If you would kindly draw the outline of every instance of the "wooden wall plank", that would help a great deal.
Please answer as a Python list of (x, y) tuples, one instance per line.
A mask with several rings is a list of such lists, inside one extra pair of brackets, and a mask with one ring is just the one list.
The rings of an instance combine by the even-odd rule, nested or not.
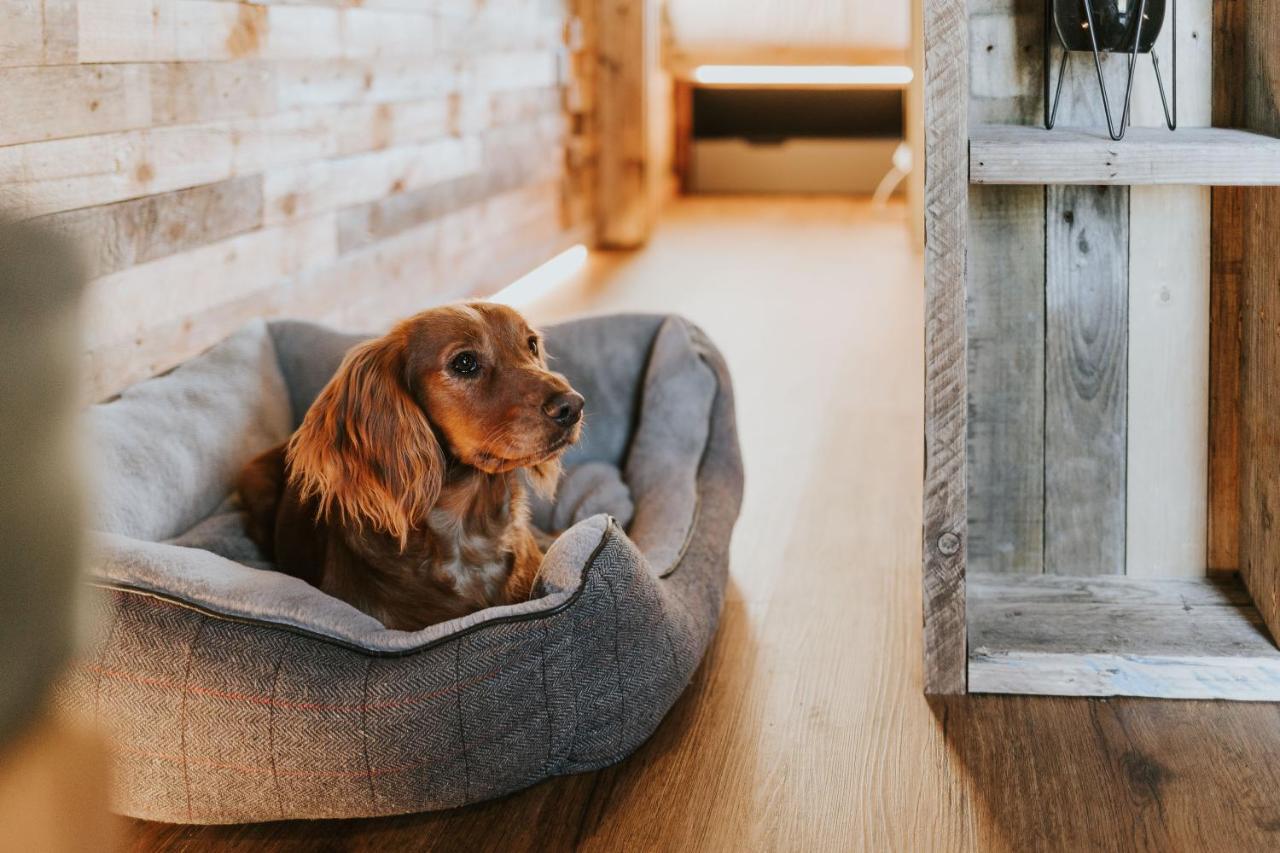
[(464, 71), (466, 61), (462, 59), (418, 56), (413, 58), (371, 58), (323, 61), (298, 60), (273, 64), (277, 102), (280, 109), (286, 109), (357, 102), (370, 103), (438, 98), (460, 89), (469, 89), (471, 84)]
[(176, 26), (173, 0), (78, 0), (78, 61), (83, 63), (140, 62), (176, 60)]
[[(1276, 414), (1280, 409), (1280, 301), (1280, 254), (1275, 243), (1280, 221), (1280, 188), (1250, 189), (1243, 195), (1247, 226), (1244, 233), (1241, 377), (1241, 510), (1240, 571), (1273, 637), (1280, 636), (1280, 525), (1275, 522), (1280, 509), (1280, 432), (1276, 425)], [(1280, 116), (1275, 103), (1274, 81), (1280, 77), (1280, 1), (1256, 0), (1249, 4), (1244, 49), (1244, 118), (1249, 129), (1280, 135)]]
[(145, 66), (79, 66), (29, 67), (0, 70), (0, 146), (36, 141), (146, 127), (152, 123), (150, 77)]
[[(1209, 460), (1208, 483), (1208, 568), (1232, 571), (1240, 566), (1241, 485), (1240, 476), (1241, 456), (1241, 328), (1246, 192), (1237, 188), (1216, 188), (1212, 189), (1211, 235)], [(1220, 127), (1238, 127), (1246, 125), (1245, 74), (1246, 0), (1218, 0), (1214, 4), (1213, 54), (1213, 125)]]
[(6, 3), (4, 14), (4, 26), (0, 28), (0, 66), (38, 65), (43, 57), (43, 18), (40, 0), (11, 0)]
[(1132, 188), (1130, 196), (1128, 411), (1126, 574), (1141, 577), (1203, 577), (1207, 565), (1207, 527), (1209, 315), (1209, 188), (1169, 186)]
[(966, 0), (930, 0), (924, 7), (925, 212), (926, 232), (925, 263), (926, 306), (925, 317), (925, 454), (923, 572), (925, 691), (931, 694), (960, 694), (966, 692), (967, 670), (965, 583), (967, 537), (966, 438), (967, 387), (965, 277), (967, 226), (968, 33)]
[[(1046, 193), (1045, 533), (1045, 572), (1058, 574), (1125, 573), (1129, 189), (1125, 187), (1049, 187)], [(1105, 116), (1092, 57), (1074, 53), (1068, 68), (1058, 118), (1059, 127), (1085, 126), (1106, 129)], [(1121, 100), (1128, 62), (1118, 55), (1103, 55), (1104, 76), (1113, 105)], [(1038, 67), (1039, 53), (1027, 58)]]
[(1128, 335), (1128, 188), (1055, 186), (1047, 188), (1046, 253), (1045, 565), (1048, 572), (1068, 574), (1123, 574), (1125, 558), (1127, 349)]
[(3, 24), (0, 28), (0, 68), (10, 67), (75, 63), (78, 29), (75, 0), (11, 0), (4, 5)]
[(293, 221), (340, 208), (372, 202), (384, 197), (446, 181), (476, 171), (480, 165), (480, 146), (473, 140), (446, 138), (425, 145), (400, 147), (343, 158), (320, 160), (269, 172), (264, 177), (265, 222), (270, 225)]
[(600, 143), (598, 219), (599, 239), (606, 247), (635, 248), (647, 239), (651, 226), (652, 209), (649, 203), (647, 110), (646, 105), (649, 77), (647, 39), (651, 38), (643, 0), (600, 0), (598, 69), (600, 90), (598, 109)]
[(1044, 449), (1044, 275), (1044, 188), (970, 187), (970, 210), (968, 280), (969, 475), (968, 480), (969, 568), (975, 572), (1041, 573), (1043, 569)]
[(263, 63), (247, 62), (225, 63), (186, 63), (149, 63), (152, 117), (156, 124), (184, 124), (269, 115), (280, 109), (276, 95), (276, 69)]
[[(594, 93), (597, 11), (534, 0), (262, 0), (12, 0), (0, 20), (0, 205), (70, 234), (80, 245), (94, 280), (87, 297), (89, 393), (96, 399), (190, 356), (253, 316), (355, 317), (391, 321), (395, 312), (482, 289), (570, 238), (580, 239), (594, 214), (595, 103), (580, 101), (570, 124), (562, 94), (566, 84)], [(570, 20), (578, 21), (571, 63), (563, 60)]]
[[(968, 330), (969, 423), (968, 428), (968, 566), (974, 572), (1039, 573), (1043, 571), (1045, 190), (1041, 187), (973, 187), (969, 189)], [(1039, 120), (1038, 63), (1029, 62), (1041, 43), (1042, 15), (1011, 0), (978, 0), (970, 3), (970, 122), (1032, 124)]]
[(91, 349), (141, 335), (148, 328), (201, 312), (245, 293), (274, 284), (314, 268), (329, 265), (336, 257), (336, 229), (333, 214), (294, 224), (258, 230), (190, 251), (142, 264), (96, 279), (88, 287), (85, 294), (86, 346)]
[[(1207, 566), (1209, 305), (1210, 269), (1210, 194), (1206, 187), (1144, 185), (1130, 189), (1128, 483), (1126, 573), (1134, 576), (1203, 577)], [(1212, 116), (1213, 0), (1181, 0), (1178, 10), (1178, 103), (1180, 132), (1210, 125)], [(1152, 69), (1144, 59), (1134, 80), (1134, 126), (1164, 127), (1165, 119)], [(1166, 25), (1156, 46), (1170, 68), (1172, 27)]]
[(68, 235), (80, 249), (88, 278), (96, 278), (143, 263), (176, 254), (258, 228), (263, 224), (263, 197), (261, 176), (250, 176), (108, 205), (75, 210), (43, 217), (39, 220), (54, 230)]

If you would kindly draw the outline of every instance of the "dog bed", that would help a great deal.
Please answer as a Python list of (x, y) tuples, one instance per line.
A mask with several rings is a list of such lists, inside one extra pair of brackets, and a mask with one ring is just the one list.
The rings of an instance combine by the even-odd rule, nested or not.
[(649, 736), (689, 681), (715, 630), (726, 580), (729, 540), (741, 500), (742, 476), (730, 382), (722, 358), (697, 328), (677, 317), (621, 315), (570, 322), (545, 331), (552, 362), (587, 399), (585, 438), (565, 456), (566, 472), (555, 503), (535, 508), (537, 522), (560, 535), (548, 551), (529, 601), (482, 611), (416, 632), (395, 631), (302, 581), (270, 570), (248, 538), (230, 493), (235, 475), (252, 454), (286, 439), (350, 346), (361, 339), (298, 322), (255, 323), (167, 375), (141, 384), (89, 414), (99, 494), (92, 575), (101, 588), (100, 641), (63, 690), (65, 700), (116, 731), (118, 812), (168, 823), (218, 823), (387, 815), (453, 807), (502, 795), (552, 776), (603, 767), (624, 758)]

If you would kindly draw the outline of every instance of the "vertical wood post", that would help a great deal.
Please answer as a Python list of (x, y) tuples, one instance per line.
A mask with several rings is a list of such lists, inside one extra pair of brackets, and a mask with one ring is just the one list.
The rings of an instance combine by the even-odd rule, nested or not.
[(598, 23), (599, 96), (598, 100), (599, 162), (597, 211), (599, 244), (611, 248), (632, 248), (642, 245), (650, 235), (653, 214), (649, 188), (648, 80), (656, 52), (648, 49), (649, 39), (656, 38), (647, 6), (655, 0), (600, 0)]
[[(1280, 636), (1280, 425), (1276, 422), (1280, 406), (1280, 254), (1276, 247), (1276, 233), (1280, 225), (1280, 188), (1270, 187), (1245, 190), (1243, 208), (1247, 213), (1243, 230), (1241, 323), (1240, 520), (1240, 573), (1273, 637)], [(1248, 128), (1271, 135), (1280, 134), (1280, 116), (1275, 107), (1274, 81), (1280, 72), (1280, 0), (1254, 0), (1248, 4), (1244, 39), (1245, 123)]]
[(925, 153), (925, 348), (925, 454), (923, 576), (925, 691), (930, 694), (960, 694), (967, 690), (965, 579), (967, 531), (966, 460), (966, 411), (967, 405), (965, 280), (968, 171), (968, 24), (965, 0), (926, 0), (923, 8)]
[[(1235, 187), (1216, 187), (1211, 190), (1211, 231), (1208, 483), (1208, 569), (1233, 570), (1240, 567), (1241, 457), (1241, 312), (1245, 219), (1244, 201), (1248, 190)], [(1242, 127), (1246, 124), (1244, 90), (1245, 0), (1216, 0), (1214, 7), (1213, 51), (1213, 125), (1221, 127)]]

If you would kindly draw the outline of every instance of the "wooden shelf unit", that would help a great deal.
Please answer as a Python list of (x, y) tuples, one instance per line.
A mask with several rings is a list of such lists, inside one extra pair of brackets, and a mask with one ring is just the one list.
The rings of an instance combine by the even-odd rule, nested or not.
[(1010, 185), (1141, 185), (1280, 186), (1280, 139), (1242, 130), (1219, 128), (1184, 128), (1172, 132), (1164, 128), (1131, 128), (1123, 140), (1113, 142), (1104, 130), (1057, 127), (1053, 130), (1023, 125), (977, 125), (969, 136), (969, 181), (975, 184)]
[(1232, 573), (1197, 579), (1146, 579), (1100, 576), (1093, 577), (993, 575), (973, 575), (969, 580), (969, 692), (1053, 695), (1114, 696), (1121, 695), (1187, 699), (1275, 700), (1280, 693), (1280, 654), (1237, 574)]
[[(1185, 126), (1175, 131), (1134, 126), (1120, 143), (1109, 140), (1099, 113), (1088, 114), (1086, 87), (1067, 97), (1066, 117), (1053, 132), (1040, 128), (1040, 15), (1025, 15), (1016, 0), (924, 0), (926, 378), (923, 552), (925, 691), (1280, 701), (1280, 526), (1271, 520), (1280, 500), (1280, 444), (1274, 411), (1280, 379), (1280, 288), (1280, 122), (1271, 81), (1280, 80), (1280, 0), (1217, 0), (1189, 0), (1189, 23), (1179, 20), (1179, 49), (1187, 48)], [(1158, 278), (1174, 271), (1169, 287), (1180, 294), (1195, 275), (1207, 304), (1203, 318), (1208, 425), (1198, 449), (1208, 469), (1200, 531), (1208, 570), (1202, 578), (1127, 577), (1134, 547), (1128, 538), (1135, 505), (1150, 518), (1164, 512), (1163, 493), (1136, 493), (1122, 454), (1152, 435), (1150, 399), (1135, 401), (1129, 382), (1131, 334), (1145, 334), (1143, 358), (1179, 357), (1180, 335), (1153, 340), (1150, 327), (1133, 332), (1129, 308), (1150, 293), (1170, 295)], [(1024, 552), (990, 536), (994, 507), (1036, 503), (1045, 516), (1026, 526), (1034, 565), (1019, 564)], [(1053, 470), (1051, 439), (1077, 441), (1073, 463), (1120, 450), (1118, 474), (1097, 458), (1082, 474)], [(1006, 432), (1024, 428), (1020, 418), (1045, 437), (1037, 458), (1022, 459)], [(993, 370), (1012, 403), (997, 425), (984, 409), (993, 398)], [(1203, 266), (1183, 264), (1188, 233), (1204, 241)], [(1011, 351), (1005, 329), (1039, 335), (1038, 347)], [(1071, 504), (1050, 523), (1047, 508), (1069, 478)], [(1022, 464), (1029, 476), (1003, 483), (988, 468)], [(1078, 409), (1050, 405), (1051, 394), (1076, 393)], [(1127, 432), (1138, 415), (1147, 419), (1141, 438)], [(1082, 366), (1048, 363), (1064, 355), (1085, 358)], [(1113, 62), (1106, 72), (1113, 82), (1122, 66)], [(971, 342), (972, 325), (988, 323)]]

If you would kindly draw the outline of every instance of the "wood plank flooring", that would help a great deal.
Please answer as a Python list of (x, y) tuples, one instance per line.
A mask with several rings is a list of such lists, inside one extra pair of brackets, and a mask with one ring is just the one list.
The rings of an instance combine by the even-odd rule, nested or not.
[(695, 319), (721, 345), (735, 374), (748, 488), (733, 548), (733, 578), (719, 634), (694, 682), (652, 739), (627, 761), (600, 772), (554, 780), (501, 800), (445, 813), (376, 820), (195, 828), (129, 822), (131, 850), (323, 851), (532, 850), (793, 851), (1280, 850), (1280, 715), (1275, 704), (983, 697), (927, 702), (921, 693), (922, 288), (902, 211), (875, 212), (862, 202), (828, 200), (688, 199), (671, 206), (647, 249), (632, 255), (598, 256), (580, 282), (527, 312), (542, 322), (573, 313), (631, 310), (679, 311)]

